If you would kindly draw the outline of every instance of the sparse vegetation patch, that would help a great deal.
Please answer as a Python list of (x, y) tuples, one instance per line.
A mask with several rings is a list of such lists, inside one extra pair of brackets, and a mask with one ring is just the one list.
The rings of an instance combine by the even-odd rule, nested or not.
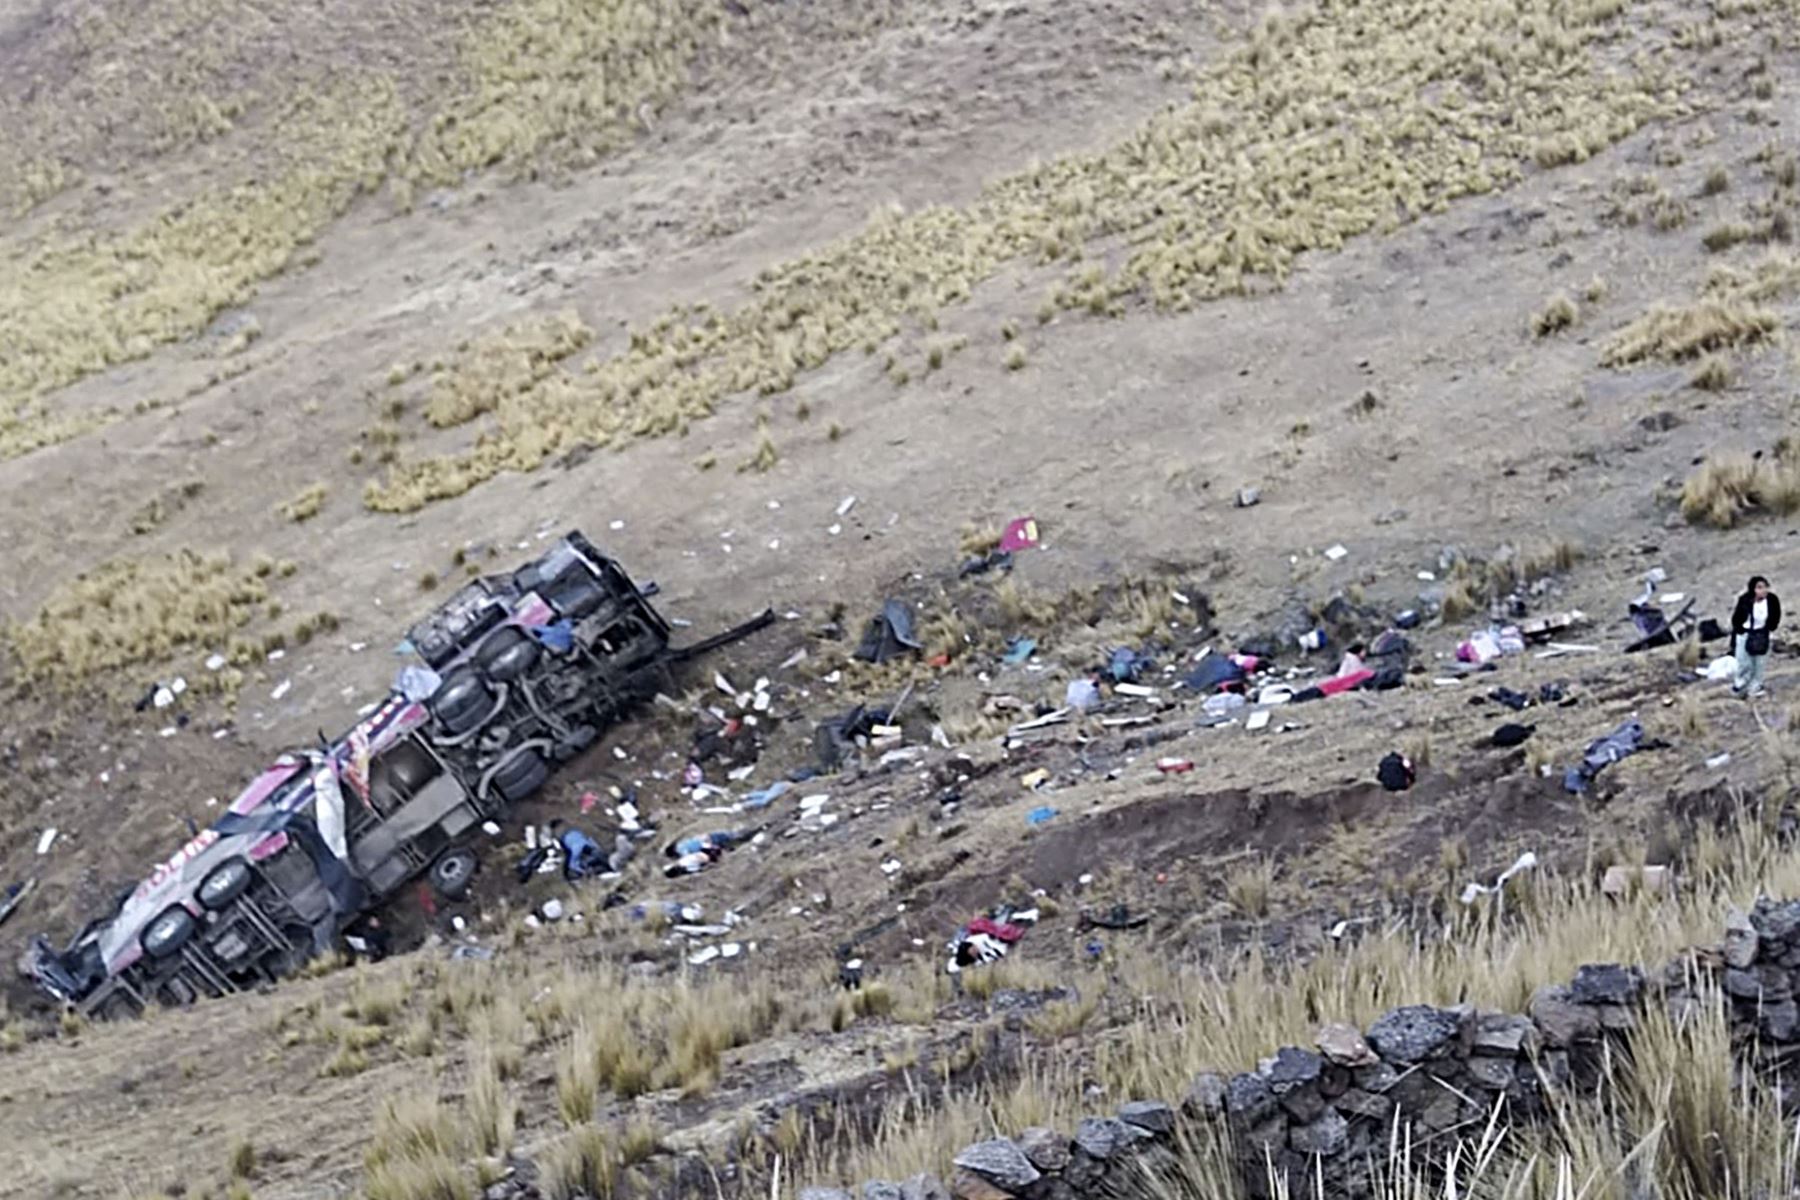
[[(1578, 161), (1663, 111), (1679, 84), (1659, 66), (1622, 73), (1598, 71), (1586, 53), (1590, 41), (1611, 34), (1609, 5), (1576, 8), (1553, 3), (1474, 7), (1448, 0), (1391, 0), (1368, 8), (1270, 16), (1245, 45), (1203, 76), (1191, 103), (1156, 116), (1107, 151), (1069, 156), (996, 182), (970, 208), (883, 212), (860, 233), (759, 275), (755, 300), (733, 312), (675, 309), (633, 336), (630, 347), (578, 375), (558, 373), (493, 404), (494, 425), (459, 454), (397, 462), (365, 495), (377, 511), (406, 511), (463, 492), (502, 471), (531, 470), (572, 447), (677, 432), (735, 392), (776, 393), (842, 350), (885, 340), (909, 325), (929, 331), (939, 309), (966, 301), (975, 286), (1011, 260), (1066, 260), (1097, 239), (1127, 234), (1135, 249), (1116, 271), (1085, 264), (1052, 296), (1047, 315), (1075, 307), (1109, 315), (1134, 298), (1172, 309), (1284, 279), (1300, 252), (1336, 248), (1356, 233), (1396, 229), (1410, 214), (1439, 211), (1455, 197), (1503, 187), (1534, 161)], [(1428, 88), (1445, 92), (1427, 113), (1417, 97)]]
[(28, 677), (42, 682), (76, 683), (123, 668), (164, 661), (179, 651), (226, 644), (231, 635), (255, 619), (271, 596), (266, 576), (277, 572), (236, 566), (227, 555), (204, 555), (188, 550), (148, 559), (115, 559), (69, 582), (52, 594), (35, 617), (4, 632)]

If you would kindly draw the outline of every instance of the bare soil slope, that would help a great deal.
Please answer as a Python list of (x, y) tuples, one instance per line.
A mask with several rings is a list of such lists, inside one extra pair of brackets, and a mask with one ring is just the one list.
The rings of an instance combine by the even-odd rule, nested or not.
[[(1720, 618), (1753, 569), (1781, 579), (1798, 562), (1786, 519), (1800, 503), (1790, 425), (1796, 300), (1793, 3), (1472, 6), (1428, 0), (1264, 14), (1189, 5), (901, 0), (869, 6), (516, 1), (476, 7), (91, 2), (0, 6), (0, 317), (0, 492), (10, 569), (0, 579), (0, 883), (35, 876), (39, 890), (0, 933), (9, 961), (41, 929), (64, 933), (175, 845), (260, 763), (382, 694), (402, 627), (470, 571), (508, 567), (548, 533), (579, 526), (647, 579), (694, 638), (770, 604), (794, 618), (686, 679), (698, 704), (712, 673), (776, 679), (784, 707), (754, 784), (806, 760), (814, 721), (915, 684), (914, 745), (943, 724), (956, 751), (822, 787), (850, 817), (822, 832), (777, 813), (764, 844), (674, 885), (640, 862), (621, 886), (632, 896), (744, 908), (755, 949), (727, 977), (787, 998), (731, 1055), (597, 1114), (717, 1155), (745, 1121), (767, 1133), (814, 1088), (888, 1105), (898, 1039), (974, 1087), (985, 1068), (956, 1056), (997, 1015), (932, 983), (942, 941), (976, 910), (1043, 889), (1055, 908), (1024, 951), (1069, 979), (1089, 953), (1079, 908), (1125, 901), (1156, 913), (1144, 937), (1184, 961), (1226, 962), (1245, 944), (1312, 954), (1339, 920), (1441, 919), (1445, 894), (1531, 850), (1570, 872), (1678, 852), (1694, 818), (1792, 768), (1785, 715), (1695, 690), (1674, 654), (1623, 659), (1624, 606), (1651, 565)], [(530, 1034), (343, 1010), (348, 991), (450, 985), (440, 947), (365, 977), (338, 976), (124, 1030), (65, 1030), (17, 1050), (0, 1091), (0, 1195), (98, 1194), (219, 1185), (234, 1141), (258, 1145), (257, 1197), (349, 1195), (381, 1096), (436, 1077), (460, 1103), (476, 1043), (523, 1046), (521, 1146), (559, 1137), (555, 1076), (574, 1023), (546, 1016)], [(1424, 608), (1423, 671), (1402, 691), (1307, 706), (1290, 733), (1197, 728), (1191, 705), (1140, 729), (1088, 726), (1006, 753), (981, 705), (997, 694), (1050, 704), (1101, 648), (1155, 634), (1176, 654), (1265, 632), (1338, 594), (1381, 613)], [(660, 714), (620, 729), (528, 809), (489, 853), (479, 936), (534, 972), (644, 970), (674, 989), (687, 946), (605, 919), (527, 938), (506, 868), (523, 823), (567, 812), (584, 789), (635, 783), (668, 833), (710, 824), (675, 784), (693, 728)], [(1451, 577), (1444, 548), (1546, 581), (1533, 607), (1584, 609), (1596, 655), (1512, 664), (1490, 681), (1432, 685), (1504, 568)], [(949, 666), (833, 672), (867, 611), (896, 591), (920, 598)], [(1621, 763), (1598, 800), (1571, 799), (1540, 772), (1635, 712), (1675, 747)], [(862, 950), (930, 1019), (834, 1017), (834, 950), (877, 924)], [(1047, 535), (1006, 580), (953, 581), (963, 535), (1030, 512)], [(1528, 752), (1480, 745), (1506, 714), (1474, 694), (1566, 682), (1580, 703), (1542, 710)], [(1398, 746), (1430, 753), (1419, 788), (1395, 798), (1371, 784), (1375, 761)], [(192, 684), (183, 726), (129, 703), (176, 674)], [(1040, 671), (1001, 667), (1003, 634), (1038, 636)], [(1070, 593), (1132, 584), (1140, 600), (1090, 614)], [(53, 1016), (13, 989), (14, 1029), (55, 1034)], [(268, 1089), (280, 1115), (251, 1127), (233, 1099)], [(848, 1171), (870, 1129), (812, 1159)], [(409, 932), (446, 934), (451, 914), (406, 911)], [(1208, 630), (1168, 594), (1209, 599)], [(1194, 774), (1157, 773), (1162, 754), (1192, 758)], [(1094, 1019), (1125, 1037), (1128, 1004)], [(963, 773), (961, 809), (937, 803)]]

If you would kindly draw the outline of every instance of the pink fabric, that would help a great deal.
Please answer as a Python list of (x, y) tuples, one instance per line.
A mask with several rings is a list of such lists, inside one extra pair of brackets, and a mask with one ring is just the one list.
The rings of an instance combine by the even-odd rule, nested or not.
[(1015, 519), (1005, 528), (999, 544), (999, 550), (1010, 553), (1035, 547), (1039, 544), (1039, 533), (1035, 518), (1027, 516)]
[(1366, 669), (1347, 675), (1339, 676), (1323, 680), (1316, 686), (1323, 695), (1332, 696), (1355, 688), (1373, 678), (1375, 673), (1371, 670)]

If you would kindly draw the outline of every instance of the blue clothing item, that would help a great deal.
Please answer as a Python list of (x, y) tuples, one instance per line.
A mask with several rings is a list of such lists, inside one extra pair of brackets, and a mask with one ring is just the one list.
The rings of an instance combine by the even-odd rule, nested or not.
[(1593, 780), (1606, 767), (1638, 752), (1644, 740), (1645, 730), (1640, 721), (1628, 720), (1608, 735), (1594, 740), (1587, 746), (1581, 765), (1566, 769), (1564, 776), (1564, 789), (1573, 794), (1580, 794), (1586, 791)]
[(560, 619), (545, 626), (531, 627), (527, 632), (548, 649), (557, 653), (567, 653), (574, 645), (573, 626), (567, 619)]
[(1002, 661), (1008, 665), (1019, 665), (1028, 661), (1036, 651), (1037, 645), (1036, 640), (1028, 637), (1018, 637), (1011, 640)]
[(764, 808), (793, 788), (794, 784), (786, 780), (781, 780), (763, 789), (746, 794), (742, 802), (744, 808), (754, 810)]
[(565, 857), (565, 875), (572, 879), (579, 878), (604, 871), (607, 865), (605, 852), (593, 839), (576, 829), (567, 829), (560, 834), (558, 840)]
[(1119, 648), (1112, 651), (1108, 666), (1109, 673), (1115, 682), (1135, 682), (1145, 668), (1150, 665), (1149, 660), (1129, 648)]
[(695, 853), (721, 851), (730, 847), (737, 839), (737, 835), (730, 831), (715, 831), (706, 834), (686, 837), (678, 840), (674, 848), (674, 856), (679, 857)]

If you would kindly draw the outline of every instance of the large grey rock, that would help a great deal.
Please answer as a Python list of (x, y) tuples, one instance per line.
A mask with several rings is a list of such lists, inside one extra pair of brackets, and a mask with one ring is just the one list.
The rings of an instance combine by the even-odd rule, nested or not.
[(1107, 1163), (1078, 1151), (1072, 1158), (1070, 1165), (1060, 1179), (1078, 1194), (1085, 1196), (1098, 1192), (1106, 1177)]
[(1460, 1036), (1463, 1026), (1463, 1013), (1421, 1005), (1413, 1005), (1392, 1010), (1376, 1020), (1369, 1030), (1368, 1042), (1383, 1059), (1404, 1063), (1418, 1063), (1448, 1051)]
[(1304, 1124), (1316, 1120), (1325, 1110), (1326, 1104), (1316, 1085), (1306, 1085), (1293, 1088), (1280, 1097), (1281, 1108), (1295, 1121)]
[(1462, 1123), (1464, 1119), (1464, 1103), (1454, 1095), (1447, 1092), (1440, 1092), (1415, 1114), (1420, 1124), (1433, 1131), (1445, 1132)]
[(1723, 987), (1728, 995), (1735, 998), (1754, 1001), (1760, 999), (1762, 994), (1762, 981), (1760, 975), (1753, 970), (1732, 968), (1725, 971), (1723, 979)]
[(953, 1175), (950, 1188), (954, 1200), (1015, 1200), (1015, 1193), (1004, 1188), (979, 1173), (963, 1168), (957, 1168)]
[(1354, 1088), (1347, 1091), (1334, 1101), (1334, 1108), (1349, 1117), (1385, 1121), (1391, 1116), (1394, 1106), (1389, 1097)]
[(1765, 898), (1757, 901), (1750, 915), (1750, 921), (1761, 939), (1779, 943), (1790, 943), (1800, 938), (1800, 901), (1775, 902)]
[(1794, 995), (1793, 978), (1788, 971), (1775, 964), (1765, 962), (1753, 969), (1762, 984), (1762, 996), (1765, 1002), (1791, 999)]
[(1599, 1017), (1603, 1030), (1614, 1033), (1624, 1033), (1636, 1029), (1638, 1008), (1622, 1005), (1594, 1005), (1594, 1010)]
[(1580, 967), (1568, 987), (1569, 998), (1578, 1004), (1597, 1005), (1634, 1005), (1642, 995), (1643, 973), (1636, 968), (1615, 964), (1591, 964)]
[(1488, 1014), (1478, 1017), (1472, 1047), (1475, 1051), (1495, 1055), (1517, 1055), (1530, 1051), (1536, 1039), (1536, 1030), (1530, 1018), (1513, 1014)]
[(1158, 1101), (1131, 1101), (1121, 1106), (1117, 1114), (1119, 1119), (1129, 1126), (1143, 1130), (1154, 1135), (1166, 1135), (1173, 1132), (1175, 1124), (1175, 1113), (1171, 1105)]
[(1316, 1045), (1327, 1060), (1340, 1066), (1353, 1068), (1371, 1065), (1379, 1060), (1361, 1032), (1354, 1026), (1343, 1023), (1332, 1023), (1321, 1027), (1316, 1037)]
[(826, 1187), (808, 1187), (800, 1190), (798, 1194), (798, 1200), (854, 1200), (850, 1193), (841, 1189)]
[(1257, 1158), (1261, 1157), (1265, 1151), (1282, 1149), (1286, 1147), (1288, 1122), (1286, 1118), (1277, 1113), (1240, 1131), (1234, 1131), (1233, 1142)]
[(1335, 1111), (1329, 1111), (1311, 1124), (1293, 1126), (1289, 1132), (1289, 1145), (1297, 1153), (1330, 1157), (1342, 1151), (1348, 1139), (1348, 1125), (1344, 1118)]
[(1758, 1024), (1759, 1031), (1765, 1039), (1780, 1042), (1792, 1041), (1800, 1025), (1800, 1007), (1792, 998), (1763, 1005), (1759, 1013)]
[(861, 1188), (861, 1200), (904, 1200), (903, 1191), (900, 1184), (894, 1182), (879, 1180), (865, 1181)]
[(1475, 1055), (1466, 1061), (1465, 1067), (1470, 1078), (1480, 1086), (1497, 1091), (1503, 1091), (1515, 1081), (1515, 1060), (1511, 1058), (1494, 1057), (1485, 1055)]
[(1600, 1019), (1593, 1009), (1574, 1002), (1566, 988), (1554, 986), (1540, 987), (1534, 994), (1528, 1006), (1530, 1016), (1542, 1034), (1546, 1044), (1555, 1048), (1564, 1048), (1596, 1040), (1600, 1033)]
[(1041, 1175), (1017, 1144), (1005, 1138), (996, 1138), (966, 1147), (954, 1157), (953, 1163), (956, 1167), (974, 1173), (1008, 1191), (1016, 1193), (1036, 1182)]
[(1393, 1088), (1400, 1078), (1400, 1073), (1392, 1066), (1384, 1062), (1378, 1062), (1368, 1067), (1358, 1069), (1352, 1074), (1355, 1086), (1365, 1091), (1377, 1094), (1383, 1094)]
[(1089, 1118), (1081, 1119), (1077, 1127), (1074, 1138), (1075, 1144), (1090, 1157), (1102, 1161), (1110, 1160), (1127, 1149), (1138, 1139), (1138, 1135), (1117, 1118)]
[(1756, 960), (1761, 939), (1748, 915), (1734, 905), (1728, 908), (1722, 951), (1727, 966), (1741, 970), (1750, 967)]
[(1025, 1130), (1014, 1140), (1037, 1170), (1048, 1174), (1059, 1172), (1068, 1166), (1071, 1154), (1069, 1139), (1055, 1130), (1044, 1127), (1033, 1127)]
[(1216, 1118), (1226, 1111), (1228, 1089), (1226, 1080), (1220, 1074), (1208, 1072), (1197, 1076), (1190, 1084), (1183, 1099), (1182, 1106), (1184, 1114), (1193, 1119), (1203, 1120)]
[(929, 1174), (921, 1173), (910, 1178), (902, 1184), (902, 1200), (951, 1200), (948, 1188), (936, 1177)]
[(1294, 1047), (1283, 1047), (1271, 1058), (1260, 1063), (1259, 1072), (1278, 1098), (1294, 1088), (1314, 1083), (1320, 1078), (1324, 1063), (1320, 1055)]
[(1276, 1101), (1267, 1084), (1260, 1076), (1246, 1073), (1233, 1076), (1227, 1084), (1227, 1110), (1232, 1117), (1245, 1124), (1255, 1124), (1267, 1116), (1275, 1109)]

